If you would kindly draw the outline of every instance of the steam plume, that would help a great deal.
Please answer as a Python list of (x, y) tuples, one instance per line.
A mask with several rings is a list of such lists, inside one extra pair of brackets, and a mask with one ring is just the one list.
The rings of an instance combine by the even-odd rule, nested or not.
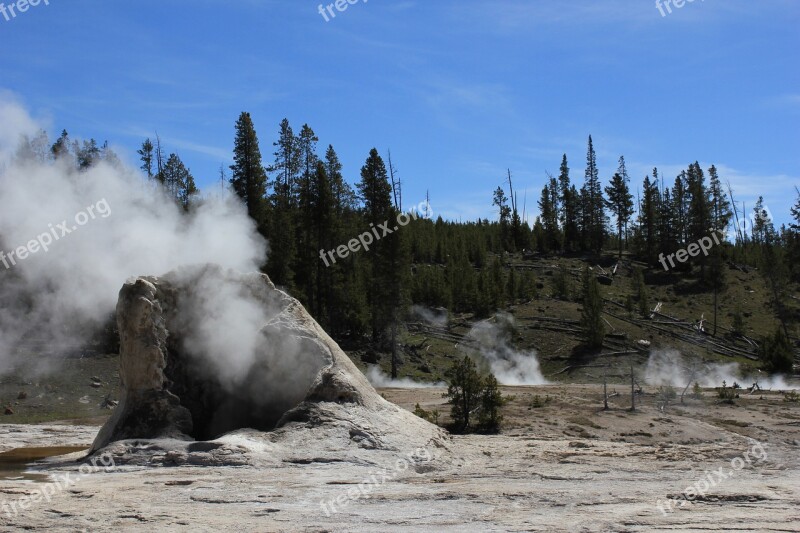
[(548, 383), (541, 372), (536, 351), (517, 351), (511, 344), (511, 336), (515, 326), (515, 320), (513, 316), (507, 313), (498, 313), (494, 324), (488, 321), (477, 323), (466, 336), (475, 342), (477, 350), (469, 349), (470, 352), (477, 352), (488, 364), (491, 371), (500, 383), (506, 385), (540, 385)]
[[(210, 198), (203, 201), (188, 215), (172, 200), (145, 183), (137, 171), (121, 164), (100, 163), (82, 172), (76, 171), (72, 162), (46, 160), (40, 157), (19, 157), (17, 149), (21, 137), (34, 137), (41, 127), (9, 94), (0, 93), (0, 236), (0, 249), (7, 253), (27, 244), (63, 221), (74, 227), (75, 215), (104, 200), (108, 212), (54, 241), (47, 251), (40, 250), (6, 269), (0, 262), (0, 375), (16, 366), (23, 357), (40, 354), (42, 347), (56, 348), (82, 343), (113, 311), (120, 287), (129, 277), (137, 275), (160, 275), (184, 265), (215, 263), (227, 268), (243, 271), (256, 271), (265, 258), (266, 244), (237, 200)], [(230, 304), (225, 321), (254, 325), (261, 317), (247, 304)], [(227, 353), (247, 353), (252, 349), (246, 335), (229, 335), (225, 338)], [(42, 369), (50, 368), (52, 359), (40, 359)], [(217, 290), (227, 297), (224, 287)], [(243, 369), (230, 369), (234, 375)], [(214, 299), (214, 290), (207, 297)], [(241, 362), (246, 367), (247, 356)]]
[(666, 385), (685, 388), (688, 384), (697, 382), (702, 388), (721, 387), (724, 380), (729, 387), (735, 382), (744, 387), (749, 387), (757, 382), (761, 388), (767, 389), (784, 390), (791, 388), (782, 376), (753, 375), (743, 376), (738, 363), (713, 363), (689, 362), (676, 350), (653, 350), (650, 354), (645, 372), (645, 382), (655, 386)]
[(370, 366), (365, 374), (370, 383), (375, 387), (388, 388), (404, 388), (409, 389), (438, 387), (447, 385), (441, 382), (436, 383), (428, 382), (419, 382), (409, 378), (405, 378), (393, 379), (382, 371), (380, 367), (376, 365)]

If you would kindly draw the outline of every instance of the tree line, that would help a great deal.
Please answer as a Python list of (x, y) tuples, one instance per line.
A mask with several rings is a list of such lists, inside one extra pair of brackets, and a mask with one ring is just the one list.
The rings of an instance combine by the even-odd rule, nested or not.
[[(295, 295), (330, 334), (340, 340), (367, 338), (371, 352), (393, 351), (398, 328), (412, 303), (485, 317), (509, 305), (538, 296), (532, 271), (509, 268), (512, 254), (568, 255), (595, 259), (605, 251), (660, 268), (659, 257), (676, 252), (717, 230), (733, 229), (734, 238), (687, 263), (678, 263), (667, 275), (695, 275), (700, 288), (716, 294), (725, 290), (727, 265), (735, 262), (759, 267), (769, 290), (770, 300), (785, 338), (790, 338), (789, 325), (796, 321), (786, 302), (789, 282), (800, 282), (800, 196), (791, 211), (793, 223), (776, 229), (761, 197), (750, 213), (735, 202), (730, 184), (723, 184), (715, 165), (705, 170), (695, 161), (670, 181), (656, 167), (644, 180), (634, 199), (624, 155), (604, 188), (601, 182), (593, 140), (589, 137), (582, 185), (573, 183), (567, 155), (562, 156), (557, 177), (547, 174), (538, 204), (539, 213), (531, 227), (519, 209), (510, 170), (491, 197), (498, 218), (456, 222), (428, 216), (412, 219), (406, 227), (375, 241), (368, 253), (353, 254), (328, 266), (320, 258), (320, 251), (333, 249), (403, 212), (402, 181), (388, 151), (385, 158), (374, 147), (367, 155), (353, 186), (345, 179), (343, 166), (332, 144), (320, 150), (318, 137), (307, 123), (296, 134), (288, 120), (280, 121), (269, 161), (265, 162), (250, 113), (242, 112), (235, 124), (233, 163), (219, 174), (245, 206), (259, 231), (270, 243), (270, 253), (263, 269), (273, 281)], [(157, 183), (185, 209), (202, 200), (191, 172), (176, 153), (167, 154), (158, 136), (145, 140), (137, 151), (145, 178)], [(41, 160), (66, 158), (82, 170), (99, 161), (120, 162), (107, 143), (73, 141), (65, 130), (51, 145), (45, 131), (21, 144), (20, 155)], [(584, 278), (584, 300), (595, 310), (597, 298), (586, 299), (586, 292), (596, 293), (592, 280)], [(633, 288), (642, 309), (647, 306), (644, 280)], [(556, 273), (553, 282), (558, 293), (559, 277), (567, 293), (564, 273)], [(593, 316), (584, 316), (584, 322), (601, 323)]]
[[(498, 212), (498, 219), (459, 223), (426, 217), (414, 219), (403, 229), (375, 242), (369, 253), (352, 254), (330, 266), (319, 259), (321, 252), (344, 244), (366, 230), (396, 217), (402, 210), (402, 184), (389, 152), (385, 158), (374, 148), (369, 151), (354, 187), (348, 183), (333, 144), (320, 151), (318, 137), (307, 123), (296, 134), (286, 118), (279, 125), (271, 161), (265, 165), (251, 114), (243, 112), (235, 123), (234, 154), (228, 182), (270, 244), (270, 254), (263, 268), (275, 283), (290, 290), (331, 334), (340, 339), (368, 336), (371, 351), (394, 351), (398, 326), (412, 303), (485, 317), (506, 306), (537, 297), (536, 283), (530, 271), (508, 268), (510, 253), (564, 254), (596, 258), (605, 250), (659, 268), (660, 259), (718, 231), (734, 227), (735, 242), (714, 246), (691, 262), (676, 264), (674, 272), (695, 275), (700, 288), (715, 294), (725, 290), (727, 262), (749, 263), (761, 268), (769, 287), (771, 303), (787, 339), (792, 318), (786, 307), (787, 283), (800, 280), (800, 238), (800, 198), (791, 213), (796, 223), (776, 230), (761, 197), (754, 207), (749, 229), (745, 209), (738, 209), (730, 185), (724, 186), (715, 165), (705, 170), (694, 161), (671, 182), (655, 168), (643, 181), (634, 201), (624, 155), (620, 157), (616, 171), (603, 188), (592, 136), (588, 138), (584, 176), (580, 189), (572, 180), (567, 154), (563, 154), (557, 178), (548, 174), (538, 202), (539, 212), (531, 228), (520, 212), (510, 170), (506, 188), (498, 186), (491, 199)], [(159, 144), (146, 140), (140, 151), (144, 173), (181, 192), (183, 182), (159, 162)], [(593, 280), (584, 278), (584, 302), (596, 316), (599, 308)], [(634, 289), (641, 308), (647, 307), (644, 279), (639, 271), (640, 281)], [(588, 344), (597, 346), (603, 334), (595, 332)], [(595, 317), (584, 316), (584, 322), (603, 323)], [(397, 373), (396, 358), (392, 356), (392, 375)]]

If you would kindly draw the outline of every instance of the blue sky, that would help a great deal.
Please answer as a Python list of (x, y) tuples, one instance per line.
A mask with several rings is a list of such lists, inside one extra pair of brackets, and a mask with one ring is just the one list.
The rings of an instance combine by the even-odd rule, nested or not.
[(695, 0), (663, 17), (651, 0), (538, 1), (534, 0), (360, 0), (328, 22), (318, 13), (319, 0), (153, 0), (123, 1), (50, 0), (8, 21), (0, 15), (0, 90), (11, 91), (55, 133), (64, 127), (77, 136), (107, 139), (133, 164), (140, 141), (158, 131), (167, 150), (179, 153), (203, 187), (213, 187), (221, 163), (229, 165), (235, 119), (242, 110), (253, 114), (266, 164), (271, 158), (280, 120), (287, 116), (296, 131), (307, 121), (320, 137), (320, 152), (331, 142), (344, 162), (347, 179), (355, 181), (370, 148), (389, 149), (404, 181), (406, 204), (417, 204), (429, 189), (434, 212), (455, 220), (495, 216), (490, 197), (510, 167), (522, 202), (526, 188), (528, 212), (534, 211), (547, 171), (557, 175), (561, 154), (567, 152), (574, 181), (583, 182), (587, 136), (593, 136), (603, 181), (613, 176), (619, 155), (625, 155), (635, 190), (654, 165), (672, 181), (681, 168), (698, 159), (705, 169), (714, 163), (748, 207), (762, 194), (778, 222), (786, 222), (800, 177), (800, 31), (800, 3), (795, 0)]

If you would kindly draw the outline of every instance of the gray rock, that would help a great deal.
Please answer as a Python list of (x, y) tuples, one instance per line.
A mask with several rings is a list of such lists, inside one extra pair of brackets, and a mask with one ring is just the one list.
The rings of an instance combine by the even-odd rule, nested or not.
[[(248, 446), (266, 440), (273, 451), (281, 449), (293, 460), (317, 460), (322, 452), (327, 456), (373, 450), (396, 451), (431, 445), (444, 449), (449, 438), (443, 430), (384, 400), (333, 340), (320, 327), (298, 301), (276, 288), (265, 274), (243, 274), (207, 265), (175, 271), (161, 277), (140, 277), (126, 283), (120, 292), (116, 313), (120, 335), (120, 376), (123, 388), (119, 404), (94, 441), (92, 452), (109, 447), (118, 459), (136, 455), (139, 464), (149, 448), (157, 464), (192, 462), (194, 441), (218, 441), (221, 446), (212, 448), (219, 457), (245, 454)], [(237, 353), (238, 337), (252, 335), (255, 340), (250, 354)], [(251, 319), (256, 308), (259, 320), (251, 332), (243, 328), (236, 313), (245, 308), (244, 323)], [(160, 441), (150, 448), (141, 441)], [(232, 342), (218, 342), (217, 335)]]

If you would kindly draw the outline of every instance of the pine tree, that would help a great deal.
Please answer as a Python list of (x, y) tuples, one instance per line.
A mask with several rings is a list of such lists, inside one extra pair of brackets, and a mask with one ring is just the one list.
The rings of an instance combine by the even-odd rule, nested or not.
[(677, 247), (683, 247), (689, 242), (689, 225), (688, 218), (689, 194), (687, 190), (687, 176), (686, 171), (681, 171), (680, 175), (676, 177), (672, 190), (673, 216), (673, 221), (674, 232), (676, 240), (675, 243)]
[(455, 363), (451, 369), (447, 371), (446, 376), (448, 380), (448, 390), (446, 395), (451, 406), (451, 417), (455, 430), (466, 433), (471, 427), (471, 414), (480, 407), (483, 385), (481, 377), (474, 362), (469, 356), (465, 356), (461, 361)]
[(246, 112), (242, 112), (235, 125), (234, 156), (234, 164), (230, 166), (232, 173), (230, 181), (234, 191), (243, 201), (247, 208), (248, 215), (254, 220), (262, 234), (266, 234), (267, 214), (266, 194), (268, 185), (266, 172), (262, 164), (262, 159), (257, 135), (250, 114)]
[(569, 170), (566, 153), (562, 158), (558, 180), (559, 184), (560, 202), (561, 207), (560, 220), (563, 233), (563, 244), (562, 249), (567, 252), (572, 252), (577, 251), (580, 245), (579, 239), (578, 216), (578, 205), (577, 207), (578, 195), (576, 189), (570, 182)]
[(270, 252), (268, 260), (268, 272), (274, 283), (290, 288), (294, 286), (294, 267), (296, 263), (297, 248), (295, 226), (296, 228), (296, 214), (294, 209), (298, 203), (295, 193), (301, 162), (299, 144), (287, 119), (282, 119), (280, 126), (279, 140), (274, 143), (276, 147), (274, 164), (268, 170), (275, 173), (273, 192), (270, 198), (271, 210), (271, 227), (275, 229), (270, 240)]
[(79, 170), (84, 170), (93, 166), (100, 158), (100, 149), (97, 144), (96, 140), (92, 138), (88, 141), (84, 140), (81, 146), (76, 140), (73, 144), (73, 150), (76, 157)]
[(581, 323), (584, 334), (584, 338), (588, 347), (594, 349), (598, 349), (602, 347), (605, 333), (605, 328), (602, 316), (603, 306), (603, 302), (600, 294), (599, 285), (596, 278), (587, 267), (584, 271), (583, 278), (583, 289), (584, 293), (583, 302), (583, 307), (581, 317)]
[(194, 196), (198, 193), (193, 176), (177, 154), (172, 153), (168, 158), (161, 174), (161, 179), (160, 183), (169, 196), (185, 209), (188, 210)]
[[(372, 341), (377, 344), (386, 330), (395, 320), (397, 306), (401, 304), (402, 280), (405, 272), (401, 265), (402, 243), (400, 232), (389, 228), (390, 233), (373, 243), (371, 252), (368, 257), (371, 264), (370, 288), (367, 295), (371, 311)], [(361, 180), (358, 185), (358, 189), (364, 203), (364, 219), (371, 227), (378, 228), (383, 223), (394, 221), (395, 213), (392, 204), (392, 192), (385, 165), (377, 150), (373, 147), (361, 171)]]
[(544, 242), (540, 245), (544, 252), (549, 252), (556, 251), (561, 243), (558, 225), (558, 216), (559, 208), (558, 204), (557, 183), (555, 179), (551, 177), (549, 182), (543, 189), (538, 204), (540, 211), (540, 219), (543, 227), (544, 235)]
[(342, 165), (333, 146), (329, 145), (326, 151), (325, 160), (326, 173), (330, 181), (335, 203), (337, 207), (337, 213), (339, 217), (343, 217), (346, 210), (356, 210), (357, 201), (355, 193), (350, 185), (344, 180), (342, 172)]
[(156, 138), (155, 149), (154, 153), (156, 166), (155, 164), (156, 173), (154, 177), (159, 182), (163, 183), (163, 177), (161, 176), (165, 163), (164, 155), (161, 144), (160, 140), (160, 136), (156, 132)]
[(51, 151), (54, 159), (58, 159), (69, 155), (70, 146), (69, 145), (69, 136), (66, 130), (62, 130), (62, 131), (60, 136), (52, 146)]
[(508, 251), (512, 249), (512, 244), (513, 238), (511, 224), (511, 218), (512, 214), (511, 209), (507, 204), (508, 200), (502, 188), (498, 187), (495, 191), (493, 197), (493, 205), (497, 207), (499, 211), (499, 221), (501, 237), (501, 245), (503, 251)]
[[(327, 315), (332, 332), (342, 334), (362, 331), (366, 324), (368, 312), (361, 274), (363, 270), (361, 258), (349, 257), (345, 260), (339, 260), (325, 269), (324, 277), (328, 285), (325, 289), (327, 302)], [(328, 240), (321, 239), (320, 247), (325, 250), (330, 250), (339, 244), (347, 242), (351, 237), (363, 231), (362, 220), (356, 213), (358, 203), (355, 193), (350, 185), (344, 179), (342, 172), (342, 165), (332, 145), (329, 145), (326, 151), (324, 164), (325, 172), (329, 185), (333, 210), (328, 228)]]
[(605, 236), (605, 225), (606, 221), (602, 189), (599, 178), (599, 174), (596, 161), (596, 157), (591, 134), (588, 141), (587, 162), (584, 187), (585, 191), (585, 208), (588, 212), (583, 215), (587, 221), (588, 225), (586, 229), (588, 239), (587, 244), (589, 250), (595, 253), (600, 253), (602, 248)]
[[(607, 205), (615, 217), (618, 231), (619, 249), (619, 257), (622, 258), (623, 242), (623, 229), (626, 228), (631, 216), (633, 215), (633, 198), (629, 191), (627, 182), (619, 172), (613, 176), (610, 186), (606, 187)], [(621, 167), (624, 167), (624, 160), (622, 159)]]
[(503, 396), (499, 386), (499, 382), (494, 375), (490, 374), (483, 379), (480, 403), (479, 418), (479, 425), (482, 432), (493, 434), (498, 433), (504, 418), (500, 412), (503, 406), (508, 402), (508, 398)]
[(308, 305), (313, 315), (317, 315), (318, 311), (314, 296), (314, 289), (316, 278), (316, 271), (319, 266), (317, 258), (317, 243), (314, 238), (315, 200), (312, 190), (312, 183), (319, 159), (316, 153), (317, 136), (308, 124), (304, 124), (297, 139), (297, 144), (300, 155), (301, 169), (301, 174), (297, 184), (297, 209), (296, 239), (298, 252), (297, 263), (293, 268), (295, 275), (295, 282), (300, 292), (302, 301)]
[[(690, 242), (696, 242), (704, 237), (708, 236), (711, 226), (711, 203), (708, 189), (705, 184), (704, 172), (697, 161), (689, 166), (687, 173), (687, 190), (689, 194), (689, 208), (688, 215), (689, 227), (688, 238)], [(707, 259), (704, 255), (700, 255), (695, 259), (701, 265), (701, 277), (705, 279)]]
[(656, 182), (651, 182), (649, 176), (645, 176), (643, 184), (642, 201), (639, 212), (639, 230), (642, 249), (641, 251), (648, 263), (655, 264), (658, 253), (659, 238), (658, 231), (658, 211), (659, 205), (658, 190), (658, 186)]
[[(311, 250), (319, 249), (322, 253), (335, 247), (334, 237), (335, 231), (336, 206), (330, 181), (324, 163), (318, 160), (310, 186), (310, 211), (312, 215), (311, 224), (313, 239), (309, 246)], [(320, 263), (320, 258), (312, 258), (315, 277), (309, 301), (315, 317), (324, 328), (329, 326), (331, 317), (336, 311), (331, 304), (335, 299), (333, 294), (334, 288), (334, 273), (331, 269), (334, 265), (328, 265), (326, 269)]]
[(268, 171), (277, 173), (274, 189), (276, 195), (282, 196), (283, 202), (274, 202), (278, 204), (285, 204), (287, 209), (292, 206), (296, 199), (293, 195), (300, 170), (302, 157), (298, 141), (288, 121), (285, 117), (280, 124), (279, 140), (274, 143), (276, 150), (274, 154), (275, 161)]
[(794, 205), (790, 209), (790, 213), (793, 221), (790, 223), (788, 231), (786, 233), (786, 242), (788, 266), (791, 272), (791, 278), (794, 282), (800, 280), (800, 189), (796, 188), (797, 198)]
[(776, 237), (776, 233), (771, 219), (764, 205), (763, 197), (760, 195), (753, 210), (752, 239), (755, 244), (768, 244), (774, 241)]
[(731, 208), (731, 204), (722, 188), (716, 167), (712, 165), (709, 170), (709, 190), (711, 202), (711, 217), (712, 223), (711, 228), (713, 229), (725, 231), (730, 223), (731, 218), (733, 215)]
[(653, 179), (661, 193), (659, 200), (658, 219), (658, 230), (660, 246), (660, 251), (666, 255), (674, 252), (678, 249), (673, 210), (673, 200), (671, 196), (669, 187), (664, 187), (662, 180), (659, 176), (657, 168), (653, 168)]

